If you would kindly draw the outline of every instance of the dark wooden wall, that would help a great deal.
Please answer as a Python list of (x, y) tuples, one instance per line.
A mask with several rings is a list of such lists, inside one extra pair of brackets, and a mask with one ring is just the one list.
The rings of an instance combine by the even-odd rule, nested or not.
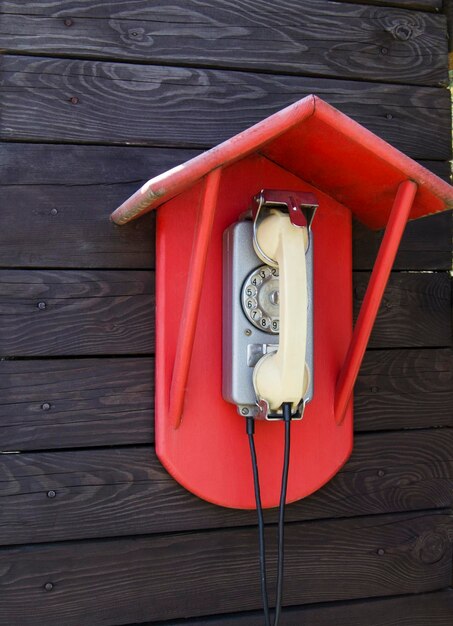
[[(0, 218), (0, 624), (6, 626), (100, 626), (142, 624), (257, 626), (261, 623), (255, 514), (212, 507), (185, 492), (162, 470), (153, 452), (154, 219), (151, 215), (119, 229), (108, 220), (110, 212), (146, 179), (206, 149), (308, 93), (316, 93), (446, 179), (451, 152), (450, 103), (447, 82), (447, 27), (440, 0), (388, 0), (337, 2), (326, 0), (30, 0), (1, 0), (0, 45), (3, 49), (0, 100)], [(443, 214), (409, 226), (388, 287), (355, 393), (356, 437), (352, 459), (325, 489), (288, 508), (285, 614), (281, 626), (448, 626), (453, 622), (452, 558), (453, 394), (451, 359), (450, 216)], [(355, 306), (362, 299), (380, 236), (355, 227)], [(270, 581), (275, 571), (275, 512), (267, 513)]]

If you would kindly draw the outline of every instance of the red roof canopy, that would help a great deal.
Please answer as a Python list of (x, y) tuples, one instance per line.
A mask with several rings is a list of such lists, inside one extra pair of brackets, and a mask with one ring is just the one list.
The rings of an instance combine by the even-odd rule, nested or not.
[(319, 189), (350, 209), (360, 221), (373, 229), (385, 227), (399, 183), (405, 180), (413, 180), (419, 187), (409, 220), (453, 208), (453, 188), (448, 184), (371, 132), (316, 96), (310, 95), (282, 110), (206, 152), (150, 180), (111, 215), (116, 223), (123, 224), (157, 207), (186, 189), (213, 169), (226, 166), (254, 153), (260, 154)]

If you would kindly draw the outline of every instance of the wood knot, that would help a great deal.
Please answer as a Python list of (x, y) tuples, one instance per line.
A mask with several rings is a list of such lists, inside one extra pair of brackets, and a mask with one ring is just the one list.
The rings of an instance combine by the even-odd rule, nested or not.
[(154, 37), (143, 26), (135, 25), (131, 25), (130, 20), (126, 26), (124, 22), (115, 20), (109, 20), (109, 26), (118, 33), (122, 41), (129, 46), (134, 44), (143, 47), (152, 46), (154, 43)]
[(400, 24), (395, 27), (393, 31), (393, 36), (397, 39), (402, 41), (406, 41), (411, 38), (411, 37), (413, 33), (413, 29), (407, 24)]
[(449, 544), (448, 540), (446, 536), (437, 532), (429, 531), (420, 536), (417, 542), (416, 550), (419, 558), (423, 563), (431, 564), (440, 561), (445, 554)]
[(128, 34), (129, 38), (135, 41), (143, 41), (146, 35), (145, 30), (142, 28), (129, 28), (128, 30)]
[(418, 36), (424, 32), (425, 28), (423, 20), (418, 16), (409, 16), (405, 15), (397, 18), (393, 18), (390, 23), (384, 24), (384, 29), (391, 34), (394, 39), (400, 41), (407, 41), (410, 39)]

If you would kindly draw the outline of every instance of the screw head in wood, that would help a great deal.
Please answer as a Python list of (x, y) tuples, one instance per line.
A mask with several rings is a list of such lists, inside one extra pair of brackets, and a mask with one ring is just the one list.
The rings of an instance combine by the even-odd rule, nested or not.
[(386, 47), (381, 47), (380, 52), (384, 55), (388, 54), (388, 48)]
[(58, 214), (58, 209), (54, 208), (52, 210), (51, 208), (50, 214), (54, 216)]
[(56, 492), (53, 490), (49, 490), (47, 493), (47, 497), (50, 498), (55, 498), (56, 496)]
[(377, 474), (378, 474), (379, 477), (384, 477), (385, 475), (385, 471), (383, 470), (378, 470)]
[(47, 303), (43, 301), (41, 301), (37, 303), (37, 307), (39, 310), (43, 310), (46, 309)]
[(41, 409), (47, 411), (48, 409), (49, 411), (51, 407), (50, 403), (46, 402), (41, 405)]
[(64, 25), (67, 27), (69, 27), (73, 25), (73, 20), (69, 18), (66, 18), (64, 21)]
[(50, 591), (54, 588), (54, 584), (50, 582), (46, 582), (48, 583), (45, 583), (44, 588), (46, 591)]
[(79, 103), (79, 98), (75, 96), (72, 96), (69, 100), (71, 104), (75, 105)]
[(377, 550), (377, 553), (379, 556), (383, 556), (385, 554), (385, 550), (381, 548)]
[[(142, 41), (146, 35), (145, 29), (136, 27), (137, 28), (132, 28), (128, 30), (128, 34), (129, 38), (139, 41)], [(152, 42), (152, 38), (148, 38), (150, 44)]]

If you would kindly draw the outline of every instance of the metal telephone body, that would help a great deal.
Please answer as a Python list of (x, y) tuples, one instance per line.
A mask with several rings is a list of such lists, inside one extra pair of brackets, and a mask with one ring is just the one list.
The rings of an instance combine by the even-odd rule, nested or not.
[[(260, 358), (266, 353), (277, 350), (279, 341), (278, 292), (278, 269), (265, 265), (255, 252), (253, 246), (253, 224), (251, 220), (243, 220), (235, 223), (225, 230), (223, 241), (223, 331), (222, 395), (224, 399), (236, 405), (239, 413), (244, 416), (257, 416), (259, 412), (256, 403), (256, 397), (253, 384), (253, 368)], [(309, 385), (304, 401), (309, 402), (313, 395), (313, 235), (310, 231), (310, 242), (306, 255), (308, 303), (308, 323), (305, 361), (310, 372)], [(279, 417), (270, 415), (270, 419)]]

